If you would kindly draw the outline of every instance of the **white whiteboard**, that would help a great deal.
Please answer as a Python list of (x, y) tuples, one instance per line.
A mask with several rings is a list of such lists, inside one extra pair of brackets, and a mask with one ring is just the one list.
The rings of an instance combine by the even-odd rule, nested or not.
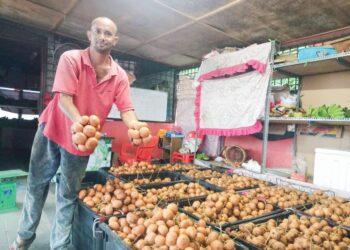
[[(156, 121), (166, 121), (167, 109), (167, 100), (168, 94), (167, 92), (151, 90), (147, 89), (135, 88), (131, 88), (131, 96), (137, 117), (141, 120)], [(115, 105), (113, 104), (112, 108), (107, 118), (120, 118), (120, 113)]]

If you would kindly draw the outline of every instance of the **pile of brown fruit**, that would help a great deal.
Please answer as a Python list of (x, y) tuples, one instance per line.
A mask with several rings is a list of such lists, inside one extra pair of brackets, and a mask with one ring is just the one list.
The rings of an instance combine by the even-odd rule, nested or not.
[(193, 202), (191, 206), (184, 207), (185, 211), (205, 220), (207, 222), (216, 224), (233, 223), (239, 220), (252, 218), (260, 216), (273, 211), (273, 206), (257, 200), (256, 198), (251, 200), (232, 191), (226, 191), (228, 192), (217, 193), (209, 195), (204, 202), (197, 201)]
[(350, 239), (347, 235), (347, 231), (338, 227), (332, 227), (324, 220), (314, 217), (309, 217), (303, 216), (299, 218), (297, 215), (292, 214), (287, 218), (281, 220), (270, 219), (265, 223), (257, 225), (252, 222), (240, 225), (238, 231), (231, 231), (231, 235), (245, 240), (255, 245), (264, 249), (281, 250), (314, 250), (333, 249), (346, 250), (350, 245)]
[(215, 250), (235, 250), (235, 242), (226, 234), (217, 232), (206, 226), (204, 221), (193, 222), (190, 218), (185, 215), (178, 212), (178, 207), (174, 204), (169, 204), (165, 209), (157, 208), (143, 216), (136, 213), (128, 213), (126, 218), (111, 217), (108, 222), (109, 227), (131, 248), (141, 250), (152, 250), (156, 249), (161, 250), (202, 250), (206, 249)]
[(147, 197), (143, 197), (137, 190), (132, 183), (124, 183), (117, 179), (113, 180), (108, 180), (105, 185), (99, 184), (95, 184), (93, 187), (85, 189), (81, 189), (78, 196), (83, 202), (95, 212), (100, 215), (125, 214), (137, 210), (143, 210), (147, 209), (154, 208), (157, 202), (157, 196)]
[(184, 183), (179, 183), (169, 186), (163, 187), (158, 189), (152, 188), (153, 189), (148, 189), (147, 192), (146, 197), (151, 197), (156, 196), (160, 200), (170, 200), (181, 199), (199, 196), (207, 195), (211, 193), (213, 193), (213, 191), (209, 190), (197, 183), (192, 183), (192, 182), (188, 184)]

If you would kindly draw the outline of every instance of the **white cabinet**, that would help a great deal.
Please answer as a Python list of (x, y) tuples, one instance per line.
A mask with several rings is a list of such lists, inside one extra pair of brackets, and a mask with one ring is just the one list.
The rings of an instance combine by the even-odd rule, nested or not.
[(314, 177), (314, 184), (320, 186), (350, 192), (350, 151), (344, 151), (328, 149), (320, 148), (316, 148), (315, 151)]

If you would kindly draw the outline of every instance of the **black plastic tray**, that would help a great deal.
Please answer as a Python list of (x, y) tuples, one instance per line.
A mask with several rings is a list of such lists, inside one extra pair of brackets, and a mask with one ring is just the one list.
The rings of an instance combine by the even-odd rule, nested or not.
[[(182, 172), (181, 174), (181, 178), (185, 180), (192, 181), (200, 180), (204, 180), (212, 178), (219, 178), (221, 177), (216, 177), (212, 176), (196, 178), (185, 175), (187, 174)], [(199, 169), (196, 169), (200, 171), (210, 170), (218, 172), (223, 174), (230, 175), (225, 173), (225, 170), (217, 168), (203, 168)], [(186, 172), (188, 172), (187, 170)]]
[[(302, 214), (307, 216), (311, 216), (326, 220), (330, 225), (339, 226), (344, 228), (345, 229), (350, 231), (350, 227), (342, 224), (331, 219), (330, 218), (322, 217), (311, 215), (305, 212), (305, 210), (312, 208), (315, 204), (318, 204), (317, 200), (316, 202), (313, 202), (307, 203), (291, 209), (294, 211), (296, 211)], [(348, 202), (347, 200), (346, 202)]]
[[(163, 179), (167, 177), (168, 177), (172, 180), (170, 181), (178, 181), (181, 179), (179, 174), (175, 172), (163, 171), (165, 172), (158, 172), (142, 174), (129, 174), (121, 175), (118, 177), (124, 181), (124, 182), (128, 182), (132, 180), (139, 179), (147, 178), (148, 179), (153, 180), (157, 178), (159, 178)], [(161, 183), (165, 183), (163, 182), (158, 182)], [(155, 183), (150, 183), (153, 184)], [(147, 185), (149, 185), (148, 183)]]
[[(104, 185), (106, 183), (107, 179), (115, 179), (115, 177), (113, 176), (111, 176), (104, 172), (104, 171), (99, 170), (97, 171), (89, 171), (85, 172), (85, 176), (83, 179), (81, 183), (81, 188), (84, 188), (93, 186), (95, 184), (102, 184)], [(58, 184), (59, 182), (61, 177), (61, 173), (57, 173), (59, 174), (56, 174), (56, 180)]]
[[(142, 175), (155, 173), (170, 172), (174, 172), (179, 173), (188, 171), (190, 170), (172, 170), (162, 169), (158, 171), (149, 172), (135, 173), (136, 174)], [(101, 167), (99, 171), (105, 172), (105, 173), (114, 177), (120, 177), (122, 175), (135, 175), (133, 174), (128, 174), (124, 173), (124, 174), (115, 175), (109, 172), (110, 167)], [(194, 169), (202, 170), (206, 170), (211, 168), (199, 166), (198, 165), (190, 164), (192, 165), (196, 168)], [(165, 164), (155, 164), (158, 166), (163, 166), (167, 164)]]
[[(233, 223), (230, 223), (218, 224), (206, 222), (208, 223), (206, 224), (214, 228), (222, 229), (236, 225), (237, 225), (252, 221), (257, 219), (262, 218), (273, 215), (279, 213), (281, 213), (283, 210), (275, 206), (272, 207), (275, 209), (271, 212), (266, 214), (251, 218), (247, 219), (239, 220)], [(196, 201), (201, 201), (201, 202), (206, 200), (206, 197), (202, 196), (203, 197), (194, 197), (190, 199), (182, 200), (177, 202), (180, 211), (184, 213), (190, 217), (196, 220), (199, 220), (200, 218), (193, 214), (188, 212), (183, 209), (186, 206), (190, 206)]]
[[(183, 183), (187, 184), (191, 183), (191, 181), (181, 180), (172, 182), (164, 183), (159, 183), (144, 185), (138, 187), (138, 188), (140, 191), (141, 192), (145, 192), (149, 189), (153, 189), (153, 188), (157, 189), (165, 187), (172, 186), (178, 183)], [(198, 182), (199, 184), (208, 190), (210, 190), (216, 192), (220, 192), (223, 191), (216, 186), (208, 183), (204, 183), (204, 184)], [(178, 203), (179, 201), (186, 200), (187, 200), (191, 198), (196, 198), (194, 197), (191, 197), (187, 198), (177, 199), (167, 200), (163, 200), (162, 203), (173, 203), (171, 202)], [(206, 195), (204, 196), (196, 196), (199, 197), (206, 197)]]
[[(107, 224), (107, 222), (102, 222), (99, 224), (99, 228), (103, 231), (103, 240), (104, 238), (103, 245), (103, 249), (106, 250), (131, 250), (116, 233), (112, 231), (112, 230)], [(124, 216), (122, 216), (115, 216), (120, 218)]]
[[(287, 210), (283, 211), (283, 212), (262, 218), (258, 218), (252, 221), (248, 221), (251, 222), (253, 222), (255, 224), (260, 224), (266, 222), (271, 219), (282, 219), (286, 218), (290, 215), (292, 214), (296, 214), (299, 218), (302, 216), (314, 217), (312, 216), (301, 213), (299, 211)], [(231, 237), (233, 238), (244, 245), (249, 246), (247, 247), (251, 250), (262, 250), (264, 249), (260, 248), (257, 246), (238, 237), (237, 238), (232, 236)], [(235, 225), (228, 227), (232, 230), (237, 230), (239, 226), (240, 225)], [(348, 237), (350, 237), (350, 231), (345, 228), (345, 229), (347, 232)], [(331, 224), (328, 225), (332, 226), (332, 227), (337, 225)]]
[[(96, 219), (100, 217), (86, 206), (82, 201), (78, 201), (75, 211), (72, 226), (72, 243), (76, 249), (93, 250), (103, 250), (104, 241), (103, 238), (95, 238), (93, 234), (93, 227), (95, 218)], [(96, 230), (100, 230), (97, 227)]]
[(84, 179), (82, 181), (82, 185), (81, 183), (82, 188), (89, 187), (90, 187), (96, 184), (100, 184), (104, 185), (106, 183), (107, 179), (115, 179), (115, 177), (113, 176), (111, 176), (104, 172), (104, 171), (99, 170), (97, 171), (90, 171), (86, 172)]
[[(228, 189), (218, 186), (217, 187), (222, 189), (222, 191), (226, 191), (233, 190), (238, 192), (241, 191), (248, 191), (254, 189), (259, 188), (259, 186), (255, 186), (242, 188)], [(216, 185), (214, 184), (212, 184), (208, 182), (205, 181), (208, 180), (212, 178), (221, 178), (219, 177), (213, 177), (209, 178), (201, 179), (200, 181), (208, 183), (212, 185)], [(268, 186), (274, 186), (276, 185), (270, 182), (266, 182)], [(238, 174), (229, 174), (231, 176), (236, 175)]]
[[(133, 248), (128, 247), (116, 233), (112, 231), (112, 229), (106, 224), (108, 223), (101, 223), (99, 226), (104, 233), (104, 242), (103, 247), (104, 245), (104, 250), (130, 250)], [(235, 241), (235, 244), (236, 250), (249, 250), (249, 248), (242, 243), (238, 241)], [(220, 232), (217, 228), (213, 228), (213, 230)]]
[[(209, 178), (205, 179), (199, 180), (200, 183), (207, 183), (211, 185), (215, 186), (220, 189), (222, 190), (220, 191), (228, 191), (232, 190), (237, 192), (242, 191), (247, 191), (258, 188), (260, 186), (247, 187), (243, 188), (227, 189), (223, 187), (217, 186), (214, 184), (212, 184), (206, 181), (207, 179), (211, 179)], [(219, 177), (212, 177), (215, 178), (221, 178)]]
[(167, 170), (163, 170), (150, 172), (146, 172), (130, 174), (124, 173), (116, 175), (113, 174), (109, 172), (110, 167), (104, 167), (99, 170), (102, 171), (106, 173), (106, 174), (115, 178), (121, 178), (119, 177), (124, 176), (126, 177), (136, 175), (143, 176), (149, 174), (155, 174), (159, 173), (168, 172)]

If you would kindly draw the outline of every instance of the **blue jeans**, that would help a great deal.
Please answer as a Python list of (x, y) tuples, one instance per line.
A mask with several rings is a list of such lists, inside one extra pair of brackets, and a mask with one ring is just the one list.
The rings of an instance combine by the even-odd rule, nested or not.
[(57, 144), (47, 138), (43, 133), (44, 125), (39, 125), (33, 143), (29, 168), (29, 173), (27, 181), (27, 188), (21, 217), (19, 225), (18, 236), (24, 240), (29, 240), (34, 238), (37, 227), (39, 223), (43, 207), (48, 193), (50, 181), (55, 175), (60, 165), (61, 173), (60, 180), (56, 187), (56, 214), (51, 232), (50, 241), (50, 245), (51, 249), (65, 249), (69, 243), (69, 239), (70, 235), (74, 212), (77, 200), (77, 193), (80, 188), (81, 182), (85, 174), (85, 170), (88, 162), (88, 157), (72, 155)]

